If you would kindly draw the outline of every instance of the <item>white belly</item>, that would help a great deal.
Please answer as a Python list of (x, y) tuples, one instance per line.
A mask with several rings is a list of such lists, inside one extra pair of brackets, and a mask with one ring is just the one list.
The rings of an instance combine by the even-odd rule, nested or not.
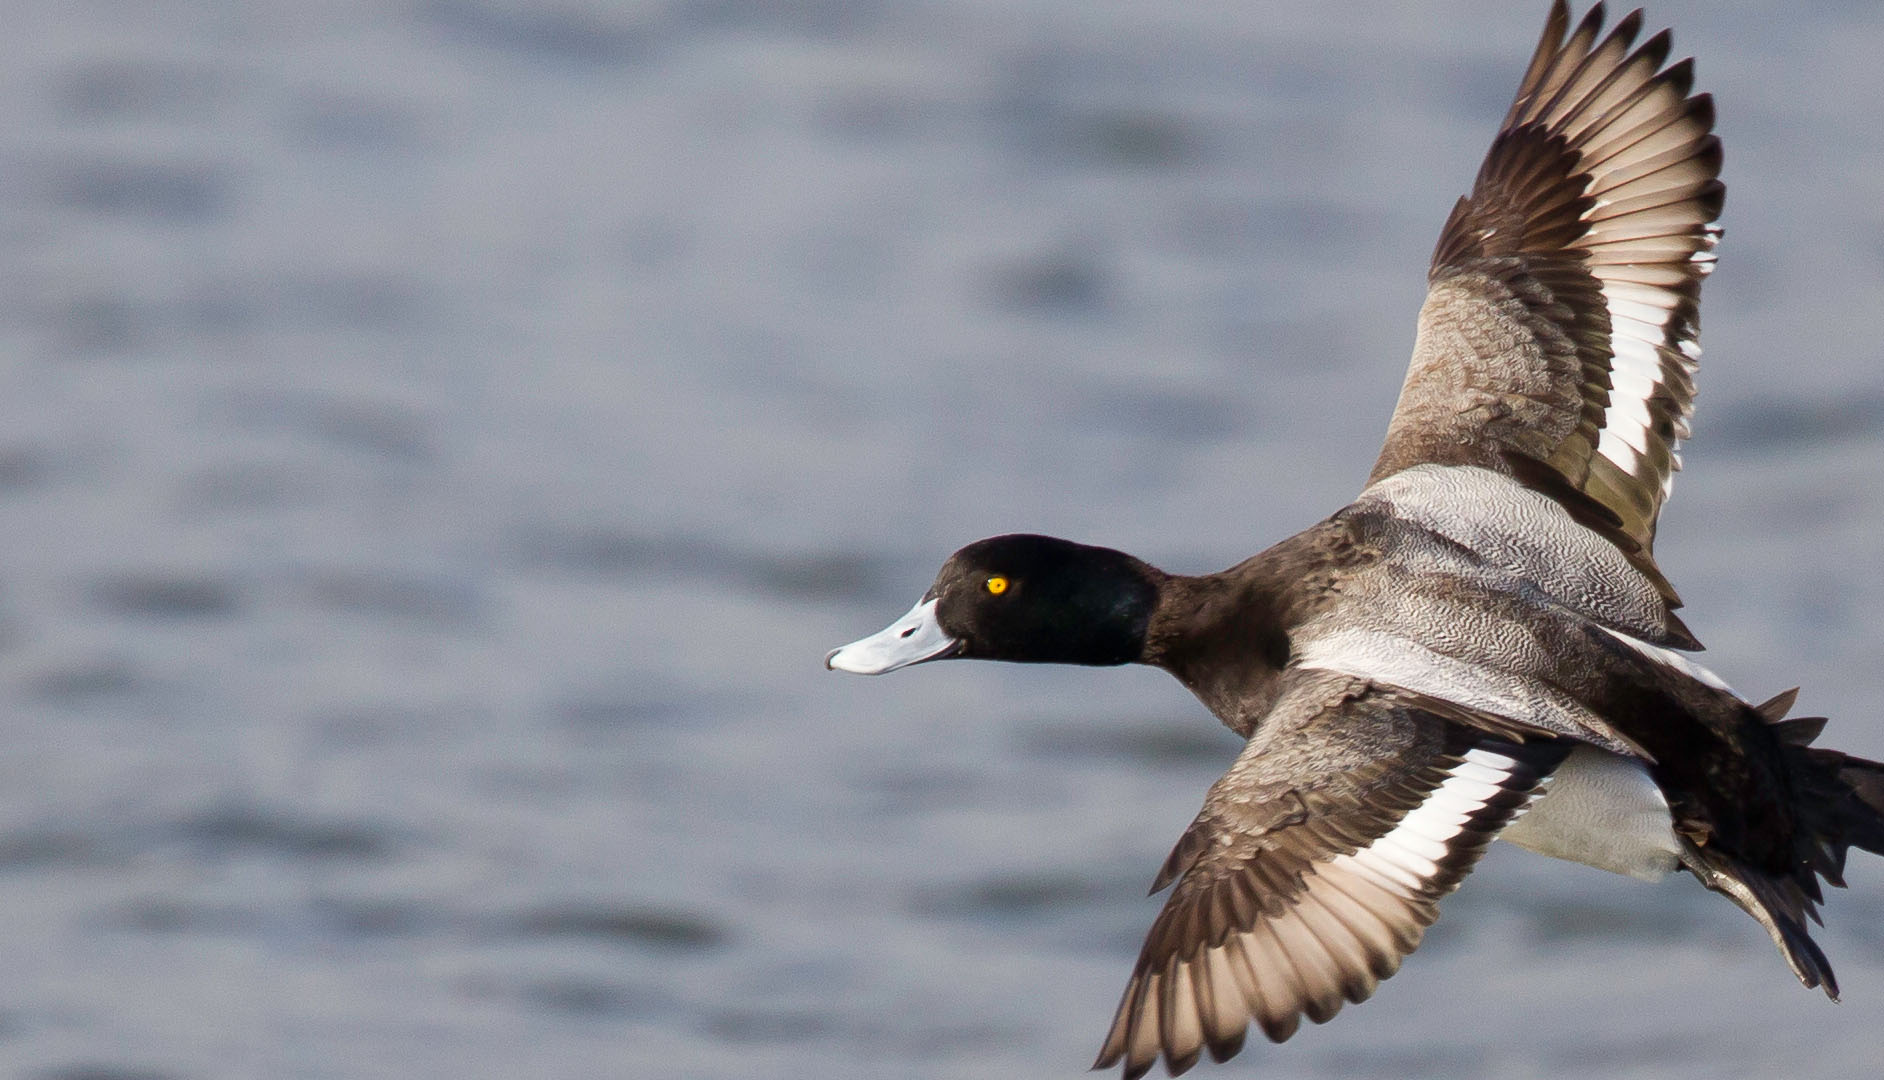
[(1642, 762), (1585, 744), (1576, 748), (1541, 789), (1543, 793), (1518, 819), (1500, 833), (1500, 837), (1533, 852), (1589, 865), (1648, 881), (1658, 880), (1678, 866), (1680, 849), (1673, 831), (1669, 805)]

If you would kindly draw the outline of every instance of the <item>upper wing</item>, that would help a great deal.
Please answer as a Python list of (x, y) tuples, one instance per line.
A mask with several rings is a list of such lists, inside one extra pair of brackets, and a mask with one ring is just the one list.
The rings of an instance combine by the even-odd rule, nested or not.
[(1557, 0), (1534, 58), (1469, 195), (1454, 207), (1435, 252), (1410, 369), (1370, 483), (1420, 463), (1484, 466), (1512, 476), (1558, 499), (1652, 572), (1651, 544), (1692, 410), (1700, 283), (1711, 269), (1724, 188), (1717, 178), (1722, 157), (1709, 95), (1690, 96), (1691, 60), (1662, 68), (1671, 44), (1665, 29), (1631, 52), (1641, 13), (1632, 13), (1599, 41), (1604, 8), (1599, 3), (1571, 34), (1564, 0)]
[(1213, 786), (1199, 815), (1179, 841), (1153, 887), (1178, 882), (1149, 933), (1095, 1068), (1123, 1063), (1127, 1080), (1143, 1075), (1162, 1053), (1174, 1076), (1193, 1065), (1205, 1047), (1220, 1062), (1238, 1051), (1252, 1017), (1272, 1041), (1289, 1038), (1303, 1017), (1326, 1022), (1345, 1001), (1361, 1002), (1413, 950), (1436, 915), (1436, 902), (1459, 884), (1496, 833), (1508, 823), (1566, 752), (1562, 743), (1544, 740), (1517, 744), (1423, 711), (1362, 680), (1330, 672), (1295, 669), (1272, 710), (1229, 772)]

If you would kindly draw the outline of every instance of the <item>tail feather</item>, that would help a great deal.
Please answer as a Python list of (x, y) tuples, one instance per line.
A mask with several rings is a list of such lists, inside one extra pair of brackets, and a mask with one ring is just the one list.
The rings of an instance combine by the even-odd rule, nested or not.
[(1848, 849), (1854, 847), (1884, 855), (1884, 764), (1811, 745), (1827, 724), (1824, 717), (1784, 717), (1797, 695), (1797, 689), (1785, 692), (1757, 707), (1783, 745), (1794, 783), (1798, 786), (1803, 820), (1814, 850), (1808, 854), (1814, 869), (1829, 882), (1840, 887)]
[(1795, 746), (1809, 745), (1820, 735), (1829, 721), (1824, 717), (1798, 717), (1772, 723), (1774, 733), (1784, 743)]
[(1684, 840), (1683, 865), (1712, 890), (1725, 894), (1763, 925), (1805, 987), (1821, 987), (1835, 1001), (1838, 993), (1831, 966), (1807, 932), (1807, 921), (1819, 923), (1820, 880), (1843, 888), (1846, 859), (1852, 846), (1884, 855), (1884, 764), (1811, 745), (1827, 724), (1823, 717), (1785, 717), (1798, 693), (1793, 689), (1755, 707), (1777, 739), (1791, 785), (1798, 828), (1794, 838), (1796, 871), (1777, 874), (1757, 868), (1716, 848)]
[(1884, 854), (1884, 764), (1850, 756), (1834, 750), (1802, 747), (1798, 751), (1810, 764), (1814, 783), (1810, 822), (1814, 831), (1830, 848), (1841, 875), (1847, 851), (1853, 846), (1878, 854)]
[(1809, 989), (1821, 986), (1831, 1000), (1838, 1001), (1838, 986), (1829, 960), (1809, 935), (1805, 920), (1819, 921), (1814, 902), (1794, 878), (1775, 877), (1755, 871), (1717, 849), (1699, 846), (1690, 839), (1683, 839), (1682, 865), (1710, 889), (1727, 896), (1765, 928), (1800, 982)]
[(1795, 687), (1778, 694), (1755, 708), (1772, 724), (1781, 725), (1786, 720), (1786, 716), (1795, 702), (1799, 693), (1799, 688)]
[(1785, 717), (1799, 693), (1794, 687), (1755, 707), (1781, 742), (1798, 793), (1805, 824), (1814, 848), (1823, 848), (1832, 872), (1821, 869), (1817, 851), (1810, 854), (1813, 868), (1833, 884), (1843, 887), (1842, 874), (1847, 852), (1852, 846), (1884, 855), (1884, 764), (1811, 745), (1829, 722), (1823, 717)]

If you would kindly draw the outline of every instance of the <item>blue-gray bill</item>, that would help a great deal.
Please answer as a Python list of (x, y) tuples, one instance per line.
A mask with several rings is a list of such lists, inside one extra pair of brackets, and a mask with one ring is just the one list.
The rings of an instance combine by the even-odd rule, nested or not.
[(937, 598), (925, 598), (902, 617), (881, 631), (831, 651), (825, 658), (826, 668), (868, 675), (882, 674), (917, 663), (947, 657), (958, 648), (959, 642), (942, 629), (936, 618)]

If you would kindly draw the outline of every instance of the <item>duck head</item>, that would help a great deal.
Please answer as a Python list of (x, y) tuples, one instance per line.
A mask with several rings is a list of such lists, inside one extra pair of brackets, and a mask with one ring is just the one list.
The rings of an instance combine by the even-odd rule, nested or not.
[(862, 674), (880, 674), (930, 660), (961, 658), (1091, 665), (1119, 665), (1140, 659), (1164, 574), (1140, 560), (1117, 551), (1039, 535), (1015, 534), (978, 540), (948, 558), (931, 587), (910, 611), (880, 632), (834, 650), (825, 657), (826, 668)]

